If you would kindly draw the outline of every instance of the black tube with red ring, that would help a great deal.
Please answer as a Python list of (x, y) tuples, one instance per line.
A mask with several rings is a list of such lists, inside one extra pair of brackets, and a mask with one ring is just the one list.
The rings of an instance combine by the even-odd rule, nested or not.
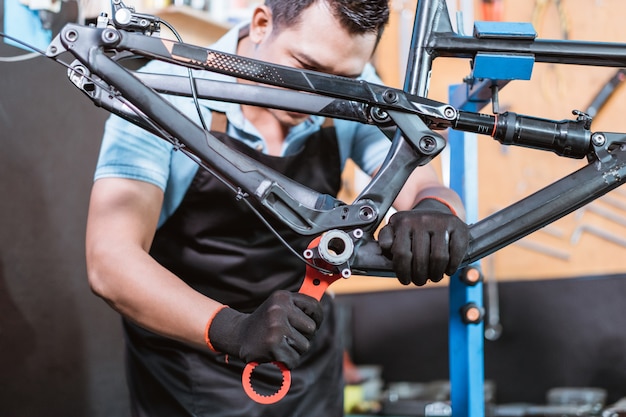
[(578, 159), (583, 158), (589, 154), (591, 147), (590, 119), (581, 114), (576, 120), (565, 120), (557, 121), (520, 115), (510, 112), (493, 115), (459, 111), (458, 116), (452, 127), (457, 130), (491, 136), (503, 145), (516, 145), (535, 149), (552, 151), (558, 155)]

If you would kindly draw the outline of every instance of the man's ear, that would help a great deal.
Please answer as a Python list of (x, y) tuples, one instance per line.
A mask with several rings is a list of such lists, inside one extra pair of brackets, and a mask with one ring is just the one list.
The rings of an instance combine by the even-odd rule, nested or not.
[(260, 5), (255, 7), (250, 25), (250, 31), (249, 36), (251, 41), (256, 44), (260, 44), (264, 40), (270, 35), (272, 28), (272, 14), (270, 9), (264, 5)]

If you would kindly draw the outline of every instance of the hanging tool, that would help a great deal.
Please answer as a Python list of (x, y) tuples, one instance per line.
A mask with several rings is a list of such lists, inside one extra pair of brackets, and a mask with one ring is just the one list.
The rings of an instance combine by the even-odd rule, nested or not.
[(595, 117), (622, 83), (626, 78), (626, 68), (622, 68), (617, 70), (617, 71), (598, 92), (596, 96), (593, 99), (585, 112), (591, 117)]
[(536, 29), (542, 27), (545, 15), (548, 8), (552, 2), (555, 4), (559, 19), (559, 26), (561, 34), (561, 38), (566, 40), (570, 38), (568, 18), (562, 0), (535, 0), (531, 22)]
[[(562, 0), (535, 0), (531, 20), (533, 26), (539, 34), (544, 25), (544, 18), (551, 3), (554, 3), (558, 15), (560, 36), (563, 40), (568, 40), (570, 36), (570, 31), (567, 14)], [(542, 78), (542, 92), (546, 97), (557, 101), (558, 97), (548, 97), (548, 92), (554, 90), (554, 84), (556, 88), (559, 97), (566, 94), (567, 88), (561, 68), (552, 64), (550, 67), (556, 78), (555, 82), (548, 81), (547, 77)]]
[(481, 5), (482, 19), (486, 21), (502, 21), (504, 12), (503, 1), (501, 0), (482, 0)]

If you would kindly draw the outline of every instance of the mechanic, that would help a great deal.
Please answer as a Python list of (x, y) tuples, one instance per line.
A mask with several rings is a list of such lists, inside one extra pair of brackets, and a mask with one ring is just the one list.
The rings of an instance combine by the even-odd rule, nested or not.
[[(320, 302), (298, 292), (306, 268), (228, 188), (169, 143), (113, 115), (106, 127), (90, 200), (86, 240), (88, 275), (92, 290), (122, 315), (127, 347), (127, 374), (133, 416), (341, 416), (343, 412), (342, 348), (330, 297), (326, 294)], [(389, 16), (388, 1), (270, 0), (254, 8), (249, 22), (233, 29), (210, 48), (274, 63), (381, 83), (369, 62)], [(212, 130), (223, 142), (319, 192), (335, 196), (339, 190), (344, 162), (351, 157), (367, 174), (374, 174), (386, 155), (390, 143), (377, 127), (339, 120), (329, 122), (322, 117), (237, 104), (201, 100), (201, 109)], [(441, 185), (432, 167), (417, 168), (395, 202), (396, 212), (380, 233), (379, 242), (392, 259), (396, 273), (401, 283), (421, 285), (453, 274), (465, 255), (469, 235), (460, 198), (451, 190)], [(280, 361), (292, 370), (292, 386), (285, 398), (273, 405), (258, 404), (246, 396), (240, 383), (243, 367), (249, 362)], [(271, 223), (300, 254), (311, 238), (299, 236), (277, 222)], [(153, 61), (144, 70), (187, 75), (187, 69)], [(198, 113), (191, 99), (171, 96), (171, 100), (190, 117)], [(197, 76), (229, 80), (221, 75), (197, 72)]]

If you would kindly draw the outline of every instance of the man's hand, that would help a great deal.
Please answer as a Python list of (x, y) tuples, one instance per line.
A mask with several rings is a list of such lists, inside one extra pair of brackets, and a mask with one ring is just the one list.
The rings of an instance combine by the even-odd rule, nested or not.
[(290, 370), (298, 365), (300, 358), (310, 347), (310, 341), (321, 324), (323, 319), (323, 312), (321, 304), (313, 298), (303, 294), (284, 291), (278, 291), (273, 294), (251, 314), (241, 313), (231, 308), (225, 308), (218, 312), (211, 323), (208, 336), (212, 345), (217, 351), (238, 357), (247, 363), (254, 362), (262, 363), (276, 361), (281, 362)]
[(419, 286), (424, 285), (429, 279), (435, 282), (441, 281), (443, 274), (451, 275), (455, 272), (465, 256), (469, 241), (469, 226), (449, 210), (446, 205), (432, 198), (426, 198), (418, 203), (413, 210), (398, 212), (391, 216), (389, 223), (379, 232), (379, 243), (384, 253), (391, 256), (395, 272), (400, 282), (407, 286), (412, 282)]

